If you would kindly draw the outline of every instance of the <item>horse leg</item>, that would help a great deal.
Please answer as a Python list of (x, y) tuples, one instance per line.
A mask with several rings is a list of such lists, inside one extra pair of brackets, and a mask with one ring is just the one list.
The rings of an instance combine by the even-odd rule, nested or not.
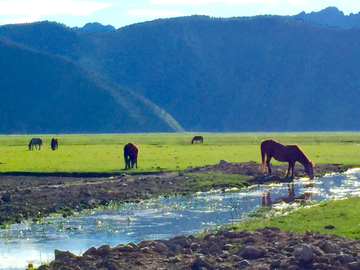
[(128, 169), (129, 165), (128, 157), (126, 155), (125, 157), (125, 169)]
[(272, 174), (271, 166), (270, 165), (270, 161), (272, 157), (272, 156), (267, 155), (266, 162), (266, 164), (268, 168), (268, 173), (271, 174)]
[(296, 165), (292, 162), (289, 162), (288, 167), (288, 169), (285, 177), (288, 178), (290, 173), (291, 170), (292, 172), (292, 178), (294, 178), (294, 165)]

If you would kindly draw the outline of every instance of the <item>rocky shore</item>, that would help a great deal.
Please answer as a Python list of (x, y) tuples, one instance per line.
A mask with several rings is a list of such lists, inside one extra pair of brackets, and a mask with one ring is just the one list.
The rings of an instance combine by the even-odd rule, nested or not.
[(325, 270), (360, 269), (360, 241), (331, 235), (316, 233), (309, 230), (304, 233), (285, 232), (276, 227), (268, 227), (254, 231), (222, 231), (199, 238), (192, 236), (179, 236), (166, 240), (144, 241), (137, 244), (132, 243), (122, 244), (112, 248), (107, 245), (89, 248), (81, 257), (66, 251), (55, 251), (55, 260), (47, 266), (41, 266), (39, 270), (61, 269), (59, 270), (82, 269), (90, 270), (103, 269), (113, 270), (122, 269), (194, 269), (212, 269), (223, 270), (238, 269), (269, 270), (273, 269), (290, 270), (321, 269)]

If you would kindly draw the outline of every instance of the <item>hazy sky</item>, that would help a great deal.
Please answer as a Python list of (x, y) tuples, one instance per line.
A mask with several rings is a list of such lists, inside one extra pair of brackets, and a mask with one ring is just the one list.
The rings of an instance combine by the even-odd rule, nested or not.
[(71, 27), (77, 26), (81, 27), (90, 22), (98, 22), (105, 25), (110, 24), (117, 28), (136, 23), (154, 20), (160, 18), (165, 18), (187, 16), (196, 14), (222, 18), (261, 15), (267, 14), (276, 15), (294, 15), (304, 11), (308, 13), (312, 11), (319, 11), (330, 6), (335, 6), (346, 15), (352, 13), (357, 14), (360, 10), (360, 0), (313, 0), (0, 0), (0, 25), (6, 24), (21, 23), (49, 20), (59, 22)]

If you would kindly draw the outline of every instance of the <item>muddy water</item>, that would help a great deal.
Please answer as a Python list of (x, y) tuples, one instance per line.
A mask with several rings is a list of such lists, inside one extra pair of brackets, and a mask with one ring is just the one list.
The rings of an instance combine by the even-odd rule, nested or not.
[[(279, 196), (284, 196), (288, 194), (287, 187), (284, 183), (280, 185), (260, 186), (242, 190), (230, 190), (224, 194), (217, 191), (196, 194), (192, 197), (180, 197), (166, 198), (162, 197), (137, 204), (128, 204), (120, 207), (116, 206), (103, 210), (94, 211), (65, 219), (58, 215), (47, 218), (38, 223), (28, 222), (12, 225), (9, 229), (0, 230), (0, 269), (25, 269), (30, 262), (36, 266), (49, 262), (54, 259), (54, 249), (68, 250), (79, 256), (90, 247), (105, 244), (112, 246), (122, 243), (139, 242), (145, 239), (160, 239), (169, 238), (181, 234), (195, 234), (207, 229), (213, 229), (221, 224), (235, 222), (245, 217), (252, 210), (261, 205), (261, 195), (270, 190), (272, 200)], [(358, 195), (360, 191), (360, 169), (354, 169), (342, 174), (331, 174), (315, 179), (310, 184), (306, 179), (301, 179), (295, 182), (295, 194), (312, 194), (311, 199), (316, 200), (339, 198), (353, 194)], [(281, 203), (278, 207), (283, 207)]]

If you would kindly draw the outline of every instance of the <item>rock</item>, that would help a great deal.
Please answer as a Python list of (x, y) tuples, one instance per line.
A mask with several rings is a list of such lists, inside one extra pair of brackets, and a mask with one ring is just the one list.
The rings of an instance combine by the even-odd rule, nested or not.
[(90, 248), (86, 251), (84, 252), (83, 256), (87, 256), (96, 255), (97, 253), (97, 248), (93, 247)]
[(170, 242), (174, 244), (179, 245), (184, 248), (188, 248), (192, 242), (190, 239), (185, 236), (181, 235), (183, 236), (178, 236), (171, 239), (170, 238)]
[(221, 251), (221, 249), (218, 245), (214, 243), (214, 244), (211, 245), (208, 250), (209, 253), (215, 253)]
[(195, 251), (200, 248), (200, 245), (196, 243), (191, 243), (189, 247), (190, 247), (192, 251)]
[(300, 261), (306, 264), (312, 261), (314, 253), (312, 248), (310, 245), (306, 245), (306, 244), (298, 248), (294, 251), (294, 255), (299, 258)]
[(100, 256), (105, 256), (110, 253), (111, 249), (112, 248), (108, 245), (103, 245), (99, 247), (97, 251), (97, 254)]
[(208, 269), (212, 269), (211, 265), (207, 263), (204, 259), (200, 258), (197, 258), (193, 264), (192, 263), (191, 269), (204, 269), (202, 268)]
[(319, 248), (323, 250), (324, 252), (329, 254), (330, 253), (334, 253), (338, 254), (339, 253), (339, 249), (338, 245), (335, 244), (329, 241), (325, 240), (320, 243)]
[(346, 264), (350, 262), (353, 262), (354, 260), (353, 256), (352, 256), (348, 254), (340, 254), (336, 257), (342, 264)]
[(91, 196), (92, 195), (90, 190), (88, 189), (86, 189), (82, 191), (82, 194), (86, 196)]
[(357, 262), (351, 262), (348, 264), (349, 268), (353, 270), (357, 270), (360, 269), (360, 261), (355, 261)]
[(6, 193), (2, 195), (1, 199), (6, 203), (6, 202), (10, 202), (12, 198), (12, 196), (10, 192), (8, 190)]
[(221, 160), (220, 160), (219, 164), (222, 165), (229, 163), (225, 160), (223, 159)]
[(253, 246), (245, 246), (244, 248), (240, 248), (239, 251), (244, 259), (248, 259), (252, 260), (261, 258), (265, 255), (266, 251), (262, 248), (258, 248)]
[(332, 225), (327, 225), (323, 227), (326, 229), (333, 229), (336, 227)]
[(159, 253), (164, 253), (168, 251), (168, 247), (164, 244), (163, 243), (159, 243), (154, 247), (154, 251), (158, 252)]
[(246, 267), (250, 265), (249, 261), (245, 259), (243, 260), (241, 260), (238, 265), (243, 266), (241, 267)]
[(150, 248), (148, 247), (144, 247), (140, 249), (140, 252), (143, 253), (149, 253), (150, 252)]
[(184, 173), (181, 171), (180, 170), (178, 174), (180, 177), (184, 176)]
[(120, 245), (116, 246), (115, 250), (116, 249), (119, 252), (132, 252), (134, 251), (134, 247), (132, 245), (126, 244), (128, 245)]
[(233, 245), (231, 244), (226, 244), (223, 246), (223, 250), (231, 250), (233, 247)]
[(64, 262), (68, 262), (72, 259), (76, 258), (77, 256), (72, 253), (68, 251), (61, 251), (57, 249), (55, 249), (55, 260), (63, 261)]

